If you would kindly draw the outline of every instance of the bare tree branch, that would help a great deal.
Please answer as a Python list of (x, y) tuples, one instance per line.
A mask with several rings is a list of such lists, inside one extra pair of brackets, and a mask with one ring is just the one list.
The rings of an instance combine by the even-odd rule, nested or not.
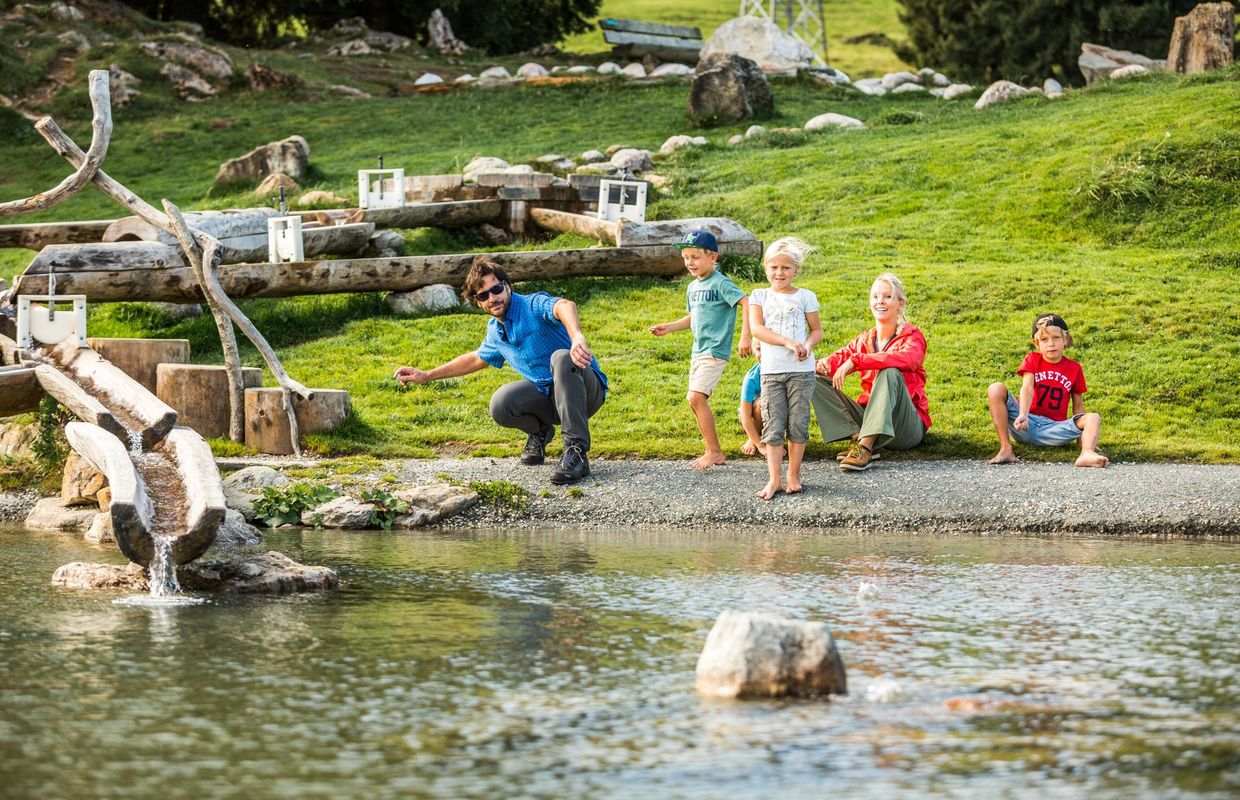
[[(94, 178), (106, 157), (112, 130), (112, 124), (109, 93), (109, 74), (107, 70), (92, 70), (89, 77), (89, 90), (93, 111), (91, 144), (75, 171), (54, 188), (31, 197), (0, 203), (0, 218), (19, 215), (48, 209), (70, 198)], [(44, 129), (55, 124), (51, 117), (43, 117), (35, 126), (42, 134)]]

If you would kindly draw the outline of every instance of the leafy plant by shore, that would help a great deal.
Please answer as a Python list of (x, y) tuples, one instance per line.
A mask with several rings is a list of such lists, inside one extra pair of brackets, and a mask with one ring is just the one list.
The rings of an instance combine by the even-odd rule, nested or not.
[(261, 496), (254, 503), (255, 511), (267, 527), (276, 527), (286, 524), (298, 524), (304, 512), (316, 508), (339, 494), (333, 489), (325, 485), (306, 482), (297, 482), (279, 486), (264, 486)]
[(394, 496), (383, 488), (374, 488), (362, 492), (360, 500), (373, 504), (374, 508), (370, 520), (370, 524), (376, 525), (384, 530), (390, 530), (396, 517), (409, 511), (410, 503)]
[(501, 481), (476, 481), (469, 484), (470, 488), (479, 495), (481, 501), (496, 508), (513, 510), (519, 512), (528, 509), (531, 499), (527, 489), (513, 482)]

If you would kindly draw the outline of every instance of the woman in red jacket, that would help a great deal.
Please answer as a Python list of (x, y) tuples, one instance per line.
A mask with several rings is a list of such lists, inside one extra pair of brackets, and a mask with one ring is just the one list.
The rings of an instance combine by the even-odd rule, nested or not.
[[(875, 327), (862, 333), (846, 346), (816, 363), (816, 370), (819, 375), (813, 398), (813, 406), (824, 440), (830, 442), (850, 437), (855, 441), (850, 450), (838, 457), (842, 470), (864, 471), (877, 462), (881, 448), (908, 449), (919, 445), (931, 423), (925, 391), (926, 375), (923, 364), (926, 351), (926, 337), (905, 318), (906, 297), (902, 283), (894, 274), (884, 273), (873, 282), (870, 295), (870, 307), (875, 320)], [(853, 372), (860, 372), (862, 392), (855, 401), (843, 392), (844, 380)]]

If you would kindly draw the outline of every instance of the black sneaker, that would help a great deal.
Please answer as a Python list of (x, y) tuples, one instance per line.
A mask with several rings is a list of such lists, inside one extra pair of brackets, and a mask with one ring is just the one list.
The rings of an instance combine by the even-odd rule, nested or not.
[(589, 465), (585, 450), (579, 442), (569, 440), (566, 444), (558, 467), (552, 474), (550, 479), (552, 483), (561, 485), (574, 483), (590, 474)]
[(554, 436), (554, 427), (548, 426), (539, 432), (529, 435), (525, 446), (520, 457), (521, 464), (530, 465), (539, 465), (544, 463), (545, 457), (545, 450), (548, 443)]

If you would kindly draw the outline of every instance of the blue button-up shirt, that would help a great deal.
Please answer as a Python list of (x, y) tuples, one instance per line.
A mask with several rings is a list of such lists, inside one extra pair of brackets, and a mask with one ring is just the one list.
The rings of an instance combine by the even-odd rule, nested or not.
[[(554, 307), (559, 298), (544, 292), (525, 295), (512, 292), (508, 308), (502, 321), (492, 317), (488, 322), (486, 335), (476, 354), (488, 364), (499, 369), (507, 362), (523, 377), (533, 383), (541, 394), (550, 395), (553, 381), (550, 360), (554, 351), (571, 349), (571, 339), (564, 325), (554, 314)], [(607, 378), (600, 368), (597, 359), (592, 357), (591, 366), (606, 390)]]

